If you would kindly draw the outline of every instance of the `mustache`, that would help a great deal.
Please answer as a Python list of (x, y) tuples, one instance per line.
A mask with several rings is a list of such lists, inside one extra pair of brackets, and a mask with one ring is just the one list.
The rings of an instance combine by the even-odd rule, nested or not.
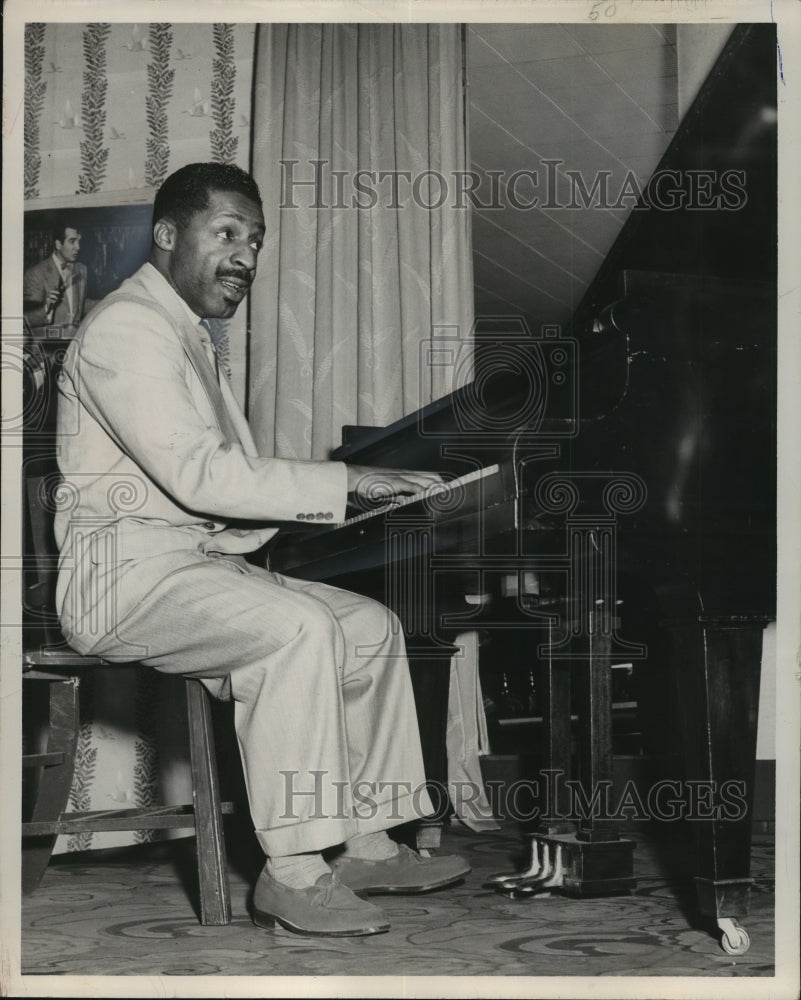
[(253, 279), (253, 275), (249, 272), (245, 270), (230, 270), (218, 270), (215, 275), (219, 278), (230, 278), (238, 280), (248, 285), (252, 284)]

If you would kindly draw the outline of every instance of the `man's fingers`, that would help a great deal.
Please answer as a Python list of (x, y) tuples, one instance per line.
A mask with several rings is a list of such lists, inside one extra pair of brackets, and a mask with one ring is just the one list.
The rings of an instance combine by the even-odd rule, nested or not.
[(395, 477), (389, 477), (389, 481), (393, 483), (397, 492), (420, 492), (431, 486), (435, 486), (441, 484), (442, 480), (439, 476), (427, 473), (409, 472), (398, 473)]
[(401, 494), (412, 494), (443, 485), (443, 477), (437, 473), (421, 471), (350, 467), (349, 472), (349, 488), (360, 495), (375, 499)]

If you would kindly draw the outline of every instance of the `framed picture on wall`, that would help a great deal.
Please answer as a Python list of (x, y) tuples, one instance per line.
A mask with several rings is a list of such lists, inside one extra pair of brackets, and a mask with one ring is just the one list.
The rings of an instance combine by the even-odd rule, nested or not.
[(24, 218), (23, 266), (26, 271), (52, 254), (57, 228), (66, 225), (79, 231), (81, 239), (78, 260), (87, 267), (87, 300), (98, 301), (114, 290), (146, 260), (150, 245), (152, 208), (150, 203), (106, 206), (47, 208), (26, 211)]

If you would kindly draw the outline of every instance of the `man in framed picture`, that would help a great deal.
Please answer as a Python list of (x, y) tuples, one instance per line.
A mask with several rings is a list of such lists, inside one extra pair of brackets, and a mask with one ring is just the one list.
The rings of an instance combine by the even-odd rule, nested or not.
[(23, 283), (23, 308), (25, 318), (31, 329), (54, 327), (62, 329), (78, 326), (90, 305), (86, 297), (87, 281), (87, 266), (77, 260), (80, 251), (81, 233), (78, 228), (69, 224), (69, 219), (60, 218), (54, 229), (54, 248), (52, 254), (24, 272)]

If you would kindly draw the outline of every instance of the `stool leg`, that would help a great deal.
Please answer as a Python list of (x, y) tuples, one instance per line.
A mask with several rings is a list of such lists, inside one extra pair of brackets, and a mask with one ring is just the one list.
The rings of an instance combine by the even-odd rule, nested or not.
[(231, 921), (231, 908), (219, 788), (209, 696), (199, 680), (186, 679), (186, 689), (194, 807), (195, 815), (201, 918), (202, 925), (224, 925)]
[[(67, 807), (73, 778), (79, 726), (79, 686), (77, 677), (69, 677), (62, 680), (40, 681), (48, 684), (49, 712), (46, 753), (63, 753), (63, 763), (44, 767), (38, 784), (35, 803), (29, 820), (39, 822), (59, 819)], [(22, 894), (30, 894), (38, 887), (49, 863), (56, 840), (56, 834), (23, 838), (21, 872)]]

